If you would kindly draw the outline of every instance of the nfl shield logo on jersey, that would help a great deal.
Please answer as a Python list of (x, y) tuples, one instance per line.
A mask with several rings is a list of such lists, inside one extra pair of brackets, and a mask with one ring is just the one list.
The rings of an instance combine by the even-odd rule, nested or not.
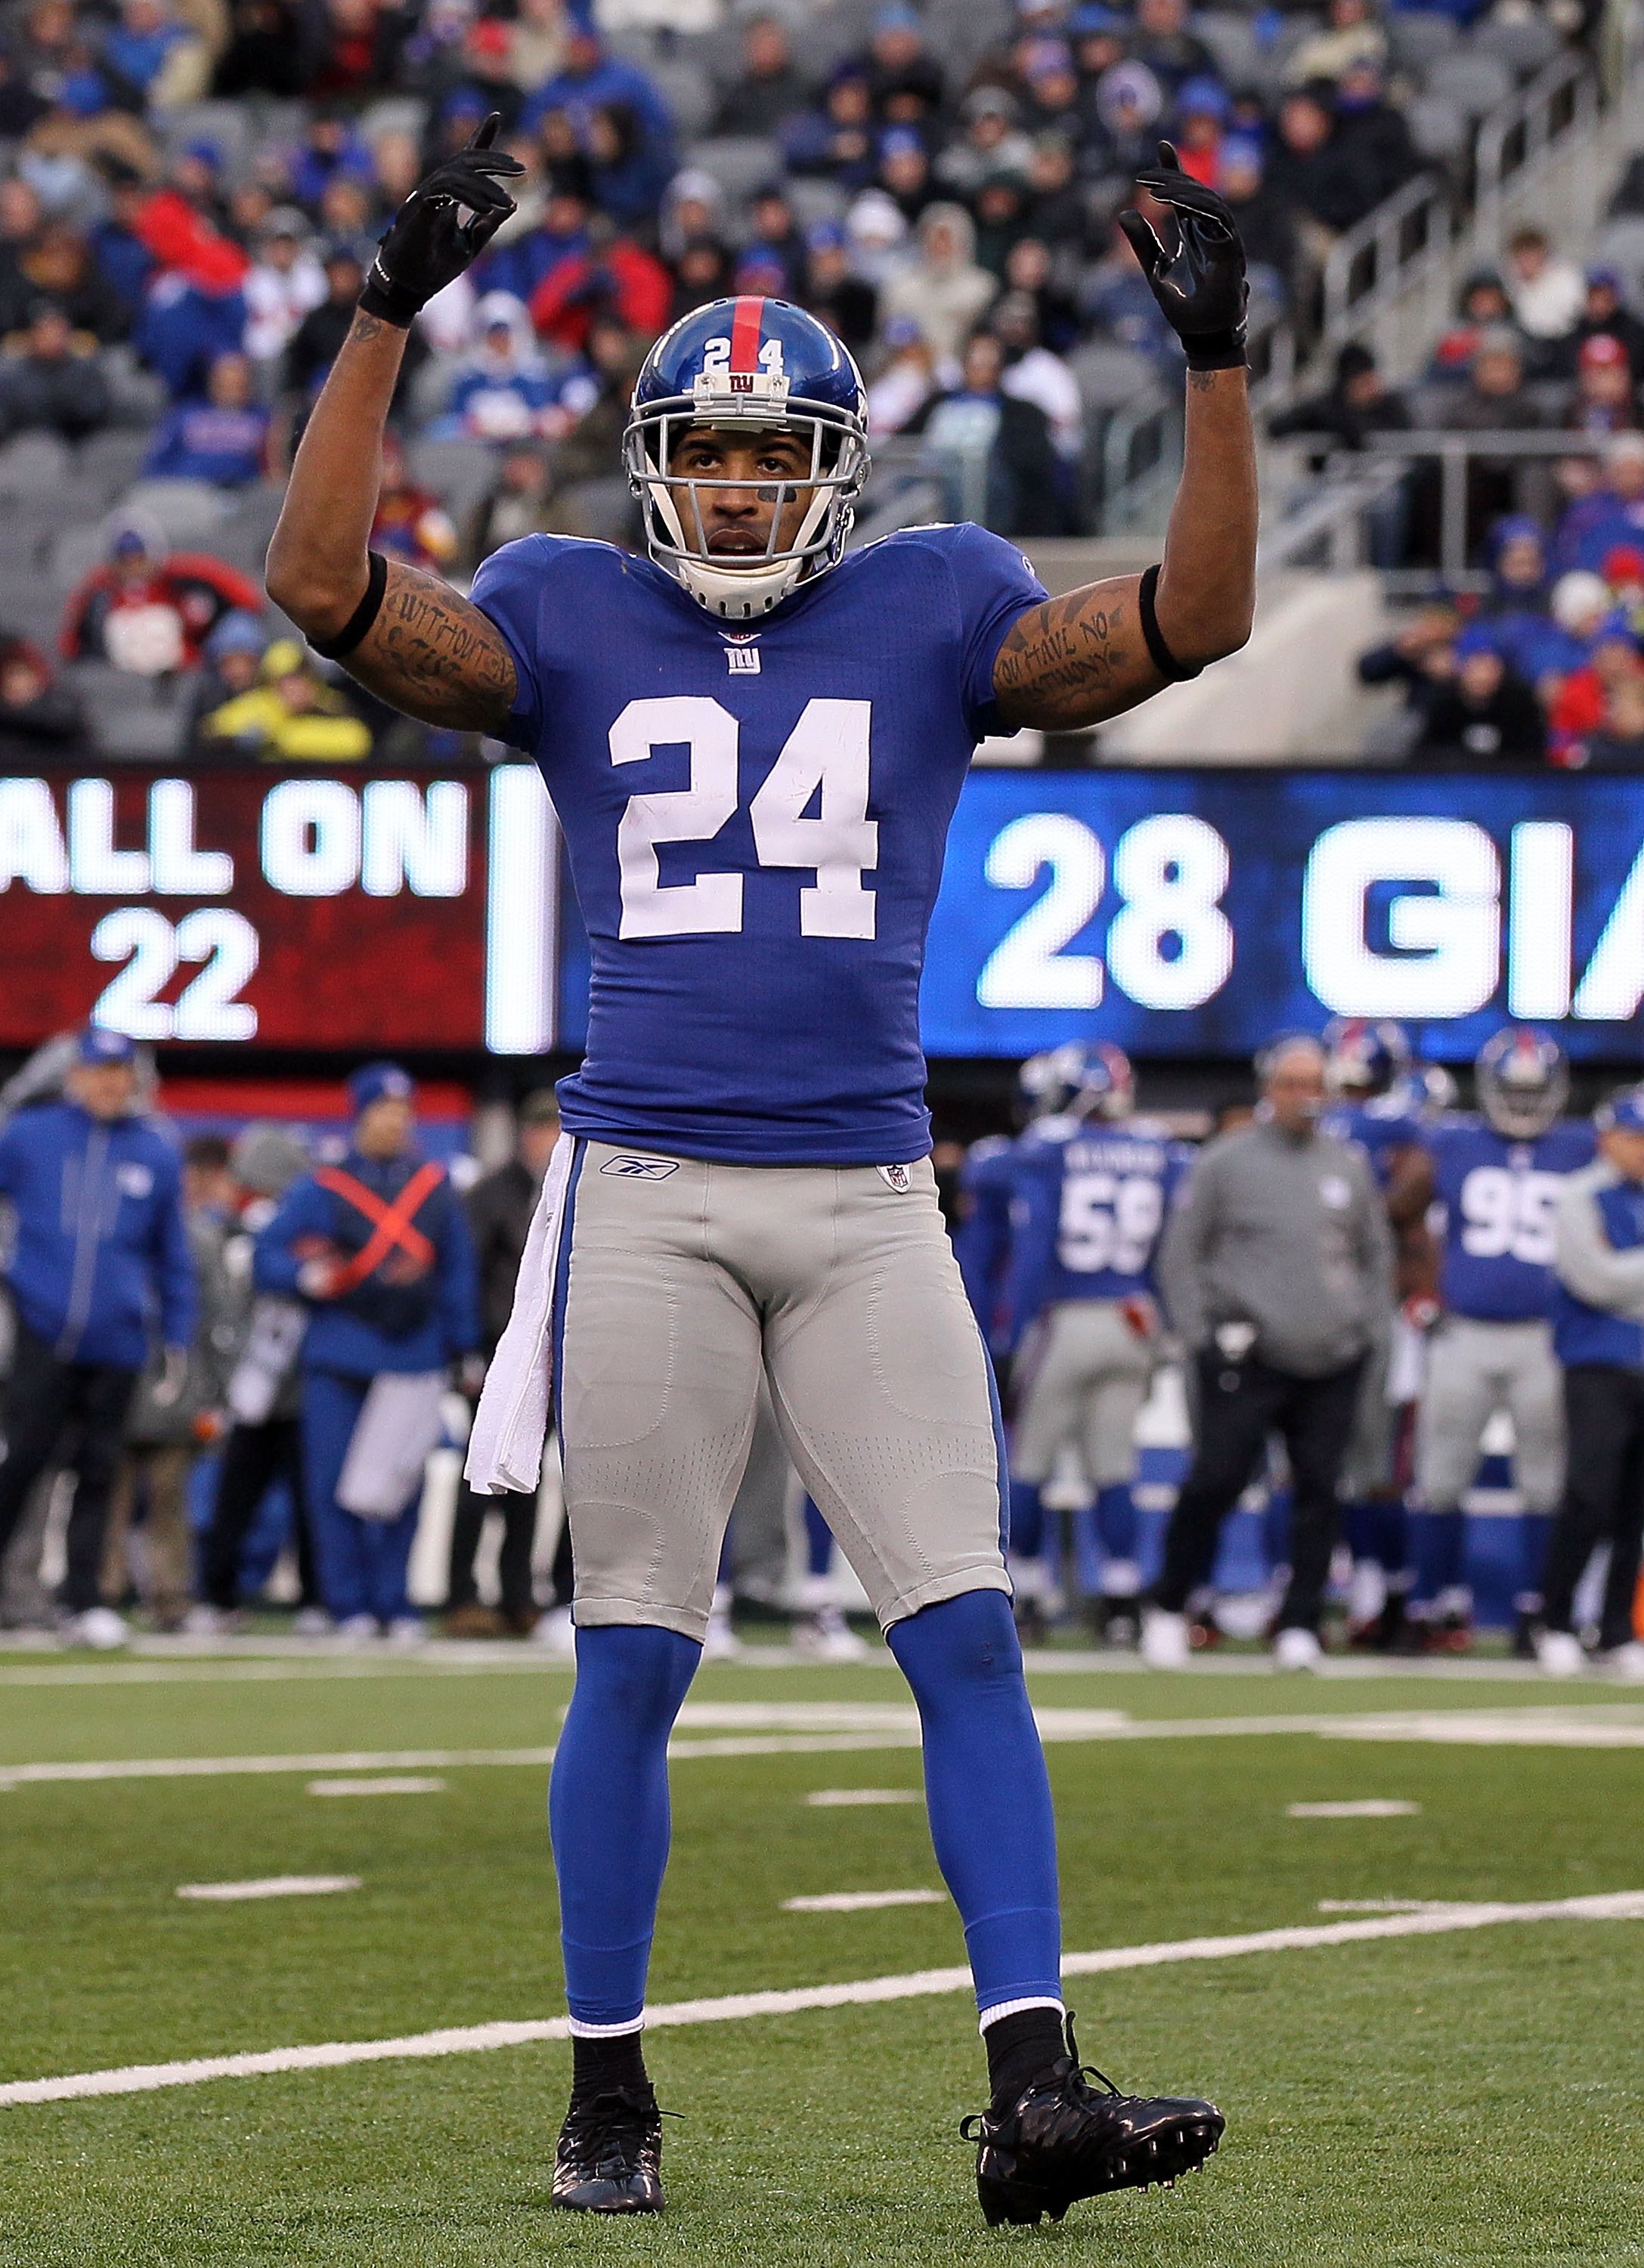
[(899, 1193), (907, 1193), (913, 1187), (910, 1169), (905, 1163), (877, 1167), (877, 1170), (888, 1187)]

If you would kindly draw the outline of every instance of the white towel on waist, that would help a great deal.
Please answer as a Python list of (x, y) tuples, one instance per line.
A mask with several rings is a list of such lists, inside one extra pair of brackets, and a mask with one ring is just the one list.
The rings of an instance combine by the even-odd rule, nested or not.
[(465, 1467), (467, 1482), (478, 1494), (534, 1493), (539, 1483), (552, 1391), (552, 1307), (561, 1221), (575, 1142), (563, 1133), (554, 1147), (530, 1228), (516, 1284), (511, 1315), (490, 1364), (475, 1415)]

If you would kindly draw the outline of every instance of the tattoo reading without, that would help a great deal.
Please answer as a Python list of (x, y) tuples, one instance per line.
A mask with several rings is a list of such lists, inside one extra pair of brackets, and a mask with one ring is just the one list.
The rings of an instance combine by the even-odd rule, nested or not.
[(382, 608), (364, 641), (343, 665), (381, 697), (424, 722), (497, 735), (503, 729), (517, 690), (515, 665), (498, 631), (485, 615), (432, 575), (396, 563), (391, 565)]
[(1046, 602), (1025, 614), (1009, 631), (995, 661), (994, 682), (1001, 715), (1008, 724), (1026, 724), (1046, 729), (1075, 729), (1116, 713), (1152, 688), (1135, 679), (1135, 644), (1129, 632), (1127, 600), (1119, 596), (1096, 603), (1096, 594), (1088, 587)]

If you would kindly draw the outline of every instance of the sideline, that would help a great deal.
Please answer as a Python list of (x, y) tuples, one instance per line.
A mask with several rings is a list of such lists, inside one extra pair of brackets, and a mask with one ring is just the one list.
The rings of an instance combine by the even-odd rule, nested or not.
[[(1577, 1705), (1496, 1710), (1263, 1715), (1133, 1720), (1119, 1711), (1039, 1707), (1034, 1717), (1046, 1744), (1285, 1735), (1374, 1742), (1616, 1749), (1644, 1749), (1644, 1706)], [(858, 1703), (687, 1703), (677, 1720), (686, 1734), (669, 1744), (672, 1761), (783, 1755), (914, 1750), (921, 1747), (917, 1712), (912, 1706)], [(395, 1772), (476, 1767), (547, 1767), (554, 1759), (552, 1745), (513, 1749), (377, 1751), (41, 1762), (0, 1765), (0, 1793), (33, 1785), (261, 1775)]]
[[(502, 2021), (379, 2040), (315, 2043), (266, 2051), (109, 2069), (0, 2085), (0, 2108), (155, 2091), (228, 2078), (246, 2078), (381, 2061), (426, 2058), (567, 2039), (569, 2021), (557, 2018), (532, 2021)], [(1071, 1977), (1474, 1930), (1499, 1925), (1576, 1920), (1644, 1920), (1644, 1891), (1536, 1902), (1457, 1904), (1354, 1921), (1109, 1948), (1064, 1956), (1063, 1976)], [(965, 1992), (972, 1983), (967, 1968), (948, 1968), (813, 1987), (752, 1992), (651, 2007), (645, 2014), (648, 2029), (683, 2027)]]

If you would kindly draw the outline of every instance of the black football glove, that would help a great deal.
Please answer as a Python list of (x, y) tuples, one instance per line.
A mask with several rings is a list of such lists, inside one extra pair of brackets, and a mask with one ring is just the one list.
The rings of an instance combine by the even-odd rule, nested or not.
[(1193, 180), (1181, 167), (1173, 144), (1161, 141), (1158, 164), (1136, 174), (1137, 186), (1171, 208), (1177, 224), (1177, 249), (1168, 254), (1148, 220), (1134, 208), (1122, 210), (1118, 218), (1164, 317), (1182, 342), (1190, 370), (1240, 368), (1245, 362), (1247, 287), (1243, 249), (1230, 208), (1220, 195)]
[(407, 328), (426, 303), (465, 270), (517, 208), (500, 180), (520, 176), (525, 170), (517, 159), (491, 147), (501, 122), (501, 114), (493, 113), (479, 126), (465, 147), (431, 170), (401, 206), (380, 242), (358, 302), (362, 312)]

